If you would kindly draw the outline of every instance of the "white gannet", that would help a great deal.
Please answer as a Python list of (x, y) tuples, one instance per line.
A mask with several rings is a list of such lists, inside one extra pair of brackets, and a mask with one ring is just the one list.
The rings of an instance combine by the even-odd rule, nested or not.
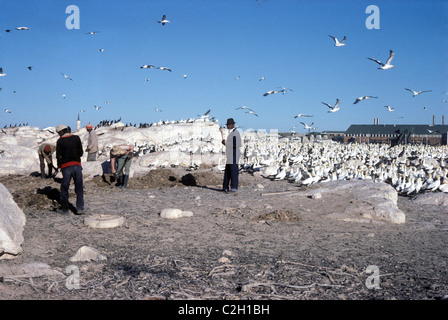
[(316, 128), (311, 127), (314, 125), (314, 122), (313, 122), (309, 125), (303, 122), (299, 122), (305, 127), (303, 128), (311, 130)]
[(394, 68), (394, 66), (390, 64), (395, 55), (393, 51), (391, 50), (390, 49), (390, 54), (388, 59), (387, 60), (385, 64), (383, 63), (378, 60), (372, 58), (368, 58), (368, 59), (373, 61), (379, 64), (381, 66), (377, 69), (386, 70), (392, 68)]
[(31, 30), (27, 27), (18, 27), (15, 29), (21, 31), (26, 30)]
[(322, 102), (322, 104), (323, 104), (330, 108), (329, 113), (335, 112), (341, 109), (339, 107), (340, 100), (338, 99), (336, 99), (336, 102), (334, 106), (329, 105), (328, 103)]
[(388, 106), (383, 106), (388, 109), (389, 112), (393, 112), (394, 110), (395, 109), (391, 107), (387, 105)]
[(153, 65), (143, 65), (139, 68), (144, 69), (155, 68), (155, 66)]
[(1, 76), (5, 76), (8, 74), (4, 73), (3, 74), (3, 70), (0, 66), (0, 78)]
[(245, 112), (253, 115), (254, 115), (258, 117), (258, 114), (253, 111), (247, 111)]
[(264, 94), (263, 96), (267, 96), (272, 94), (279, 93), (279, 91), (277, 90), (271, 90), (265, 93)]
[(425, 92), (429, 92), (433, 91), (431, 90), (415, 91), (411, 89), (406, 88), (404, 89), (413, 93), (413, 97), (417, 96)]
[(356, 104), (361, 101), (366, 99), (377, 98), (379, 97), (369, 96), (364, 96), (357, 98), (355, 102), (353, 103)]
[(341, 41), (337, 41), (339, 40), (335, 37), (330, 35), (328, 36), (330, 37), (334, 40), (335, 44), (335, 46), (339, 47), (340, 46), (345, 46), (345, 43), (342, 43), (346, 40), (346, 36), (344, 36), (344, 37)]
[(246, 106), (242, 106), (240, 107), (235, 108), (235, 110), (241, 109), (245, 109), (251, 111), (255, 111), (250, 108)]
[(281, 92), (283, 94), (284, 94), (288, 91), (287, 90), (291, 91), (295, 91), (293, 90), (288, 88), (282, 87), (278, 87), (282, 89), (278, 91)]
[(172, 22), (166, 19), (166, 15), (164, 14), (162, 17), (162, 19), (156, 22), (163, 24), (161, 25), (165, 25), (165, 23), (169, 23)]
[(5, 109), (4, 112), (9, 113), (11, 113), (11, 110), (7, 109)]
[(301, 114), (296, 114), (298, 115), (294, 116), (294, 118), (303, 117), (313, 117), (313, 115)]
[(63, 75), (63, 77), (72, 81), (73, 81), (72, 78), (71, 78), (67, 75), (61, 72), (61, 75)]

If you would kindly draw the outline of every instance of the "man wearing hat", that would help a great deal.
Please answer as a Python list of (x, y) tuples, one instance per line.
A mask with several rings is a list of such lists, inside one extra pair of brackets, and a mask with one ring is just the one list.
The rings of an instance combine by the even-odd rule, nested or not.
[(52, 160), (52, 155), (56, 150), (56, 149), (55, 145), (44, 143), (39, 146), (38, 151), (40, 166), (41, 175), (42, 179), (46, 179), (45, 170), (45, 162), (47, 163), (48, 171), (48, 176), (51, 177), (52, 175), (52, 171), (54, 167)]
[(83, 182), (81, 161), (81, 157), (83, 154), (83, 149), (81, 139), (76, 135), (72, 135), (68, 127), (64, 125), (59, 125), (56, 130), (60, 137), (57, 141), (56, 146), (56, 155), (58, 168), (60, 168), (62, 172), (61, 191), (60, 190), (61, 209), (59, 212), (63, 214), (68, 214), (69, 198), (69, 187), (71, 179), (73, 178), (74, 182), (76, 198), (76, 214), (84, 214)]
[(96, 133), (93, 129), (92, 123), (91, 125), (90, 123), (86, 125), (86, 128), (89, 134), (87, 145), (86, 152), (88, 152), (87, 161), (96, 161), (97, 154), (98, 150), (98, 139)]
[(235, 127), (235, 122), (232, 118), (228, 118), (226, 124), (228, 130), (229, 130), (228, 134), (227, 139), (223, 139), (222, 142), (226, 147), (226, 163), (224, 175), (223, 188), (223, 192), (237, 192), (238, 190), (239, 161), (241, 154), (240, 150), (241, 146), (241, 137), (239, 131)]

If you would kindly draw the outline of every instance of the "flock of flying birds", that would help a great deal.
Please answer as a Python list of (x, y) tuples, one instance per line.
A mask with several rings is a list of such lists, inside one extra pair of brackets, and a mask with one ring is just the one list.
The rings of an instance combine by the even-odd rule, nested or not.
[[(395, 56), (395, 54), (391, 49), (389, 52), (389, 56), (385, 63), (373, 58), (367, 58), (370, 60), (375, 62), (379, 65), (378, 69), (383, 70), (387, 70), (395, 67), (391, 63)], [(321, 102), (330, 109), (327, 113), (332, 113), (336, 112), (340, 110), (340, 100), (336, 99), (335, 105), (331, 105), (325, 102)], [(329, 35), (333, 40), (336, 47), (342, 47), (346, 45), (345, 42), (348, 39), (345, 35), (341, 41), (336, 37)], [(264, 92), (264, 96), (273, 95), (271, 94), (281, 93), (285, 94), (287, 90), (294, 91), (291, 89), (285, 88), (281, 88), (281, 90), (271, 90), (265, 93)], [(417, 91), (407, 88), (404, 90), (410, 91), (414, 97), (426, 92), (430, 92), (433, 90), (425, 90)], [(355, 100), (354, 105), (364, 100), (373, 99), (379, 98), (374, 96), (361, 96)], [(300, 122), (303, 126), (303, 128), (309, 131), (318, 129), (314, 126), (313, 128), (314, 122), (308, 125), (304, 122)], [(313, 115), (302, 114), (298, 114), (293, 118), (308, 117), (313, 117)], [(241, 107), (239, 108), (250, 109), (246, 112), (259, 116), (253, 110), (247, 107)], [(386, 104), (387, 111), (392, 112), (394, 111), (394, 108)], [(446, 99), (441, 100), (446, 103), (448, 102)], [(425, 106), (424, 110), (427, 110)], [(448, 92), (443, 92), (447, 94)]]
[[(367, 58), (379, 65), (378, 69), (383, 70), (388, 70), (395, 67), (391, 63), (395, 56), (394, 52), (390, 49), (389, 56), (385, 63), (373, 58)], [(267, 96), (280, 93), (285, 95), (287, 91), (295, 91), (291, 89), (283, 87), (278, 87), (278, 89), (265, 92), (263, 96)], [(340, 100), (336, 99), (335, 105), (331, 105), (323, 101), (322, 104), (329, 108), (328, 113), (333, 113), (340, 110)], [(152, 65), (150, 64), (145, 64), (140, 67), (140, 69), (157, 69), (172, 72), (171, 68)], [(345, 36), (340, 40), (336, 37), (329, 35), (333, 40), (336, 47), (342, 47), (346, 45), (347, 36)], [(246, 106), (236, 108), (236, 110), (242, 109), (246, 110), (246, 113), (259, 117), (258, 113)], [(426, 90), (416, 91), (405, 87), (405, 90), (410, 91), (414, 97), (426, 92), (431, 92), (431, 90)], [(355, 100), (354, 105), (364, 100), (379, 98), (374, 96), (361, 96)], [(307, 131), (318, 129), (314, 126), (313, 128), (314, 122), (308, 125), (304, 122), (300, 122)], [(168, 17), (164, 14), (161, 19), (156, 22), (160, 23), (163, 26), (171, 21), (166, 18)], [(294, 118), (309, 117), (313, 117), (313, 115), (302, 114), (298, 114), (294, 116)], [(26, 31), (31, 30), (27, 27), (17, 27), (16, 30), (21, 31)], [(61, 72), (63, 78), (73, 81), (71, 77), (66, 74)], [(0, 68), (0, 77), (6, 76), (7, 74), (3, 72), (2, 66)], [(386, 104), (387, 111), (393, 112), (394, 108)], [(97, 30), (85, 33), (89, 35), (97, 35)], [(94, 105), (96, 112), (102, 108)], [(159, 113), (162, 111), (159, 107), (154, 110)], [(3, 109), (7, 113), (11, 113), (11, 109)], [(29, 65), (28, 69), (31, 71), (33, 67)], [(265, 80), (265, 77), (261, 77), (259, 81)], [(98, 49), (99, 52), (103, 52), (105, 49)], [(61, 96), (66, 99), (66, 93)], [(442, 101), (448, 103), (447, 99), (443, 99)], [(151, 81), (147, 77), (144, 81)], [(6, 32), (11, 32), (11, 29), (7, 29)], [(187, 78), (187, 75), (183, 75), (184, 78)], [(239, 75), (235, 79), (239, 80)], [(85, 112), (85, 110), (80, 110), (80, 112)], [(259, 4), (263, 3), (259, 0)], [(0, 88), (1, 93), (2, 88)]]

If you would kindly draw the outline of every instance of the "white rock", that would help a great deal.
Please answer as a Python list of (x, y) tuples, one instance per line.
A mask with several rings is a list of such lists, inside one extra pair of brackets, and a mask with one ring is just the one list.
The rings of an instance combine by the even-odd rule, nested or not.
[(94, 215), (89, 216), (84, 219), (84, 224), (90, 227), (95, 228), (114, 228), (123, 225), (124, 221), (124, 217), (123, 217), (116, 215), (115, 215), (94, 214)]
[(70, 261), (74, 262), (91, 261), (100, 261), (107, 260), (107, 257), (101, 253), (101, 252), (94, 248), (89, 246), (82, 246), (77, 252), (74, 256), (70, 258)]
[(44, 263), (38, 262), (31, 262), (33, 263), (28, 263), (17, 265), (0, 265), (0, 277), (7, 278), (31, 278), (43, 276), (51, 276), (66, 277), (63, 273), (53, 269), (48, 265)]
[(320, 199), (322, 198), (322, 194), (319, 192), (315, 192), (317, 193), (313, 193), (311, 197), (313, 198), (311, 199)]
[(189, 211), (183, 211), (179, 209), (173, 208), (166, 208), (162, 210), (160, 214), (161, 217), (167, 219), (175, 219), (183, 217), (189, 217), (193, 216), (193, 212)]
[(223, 263), (227, 264), (232, 262), (231, 261), (229, 258), (225, 257), (221, 257), (218, 261), (219, 263)]
[(224, 251), (220, 254), (223, 256), (232, 256), (234, 255), (232, 251), (228, 250), (222, 250)]
[(24, 240), (23, 235), (23, 229), (26, 222), (26, 218), (22, 210), (18, 207), (9, 191), (0, 182), (0, 255), (0, 259), (9, 259), (13, 258), (23, 251), (21, 246)]

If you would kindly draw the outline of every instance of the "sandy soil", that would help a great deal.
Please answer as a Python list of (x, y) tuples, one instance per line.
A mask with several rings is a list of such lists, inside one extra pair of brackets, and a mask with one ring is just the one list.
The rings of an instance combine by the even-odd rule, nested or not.
[[(222, 174), (206, 169), (191, 171), (179, 168), (152, 171), (144, 177), (130, 179), (129, 188), (124, 190), (116, 188), (99, 177), (85, 183), (86, 216), (60, 215), (56, 212), (60, 184), (58, 180), (43, 180), (34, 176), (12, 176), (0, 178), (24, 212), (27, 220), (24, 230), (23, 252), (16, 259), (0, 261), (1, 264), (17, 265), (29, 262), (42, 262), (69, 276), (65, 269), (73, 264), (79, 268), (80, 288), (68, 290), (65, 278), (40, 277), (31, 279), (0, 279), (0, 299), (66, 299), (70, 300), (95, 299), (104, 300), (119, 299), (180, 300), (189, 299), (220, 300), (224, 299), (241, 300), (261, 299), (284, 300), (370, 300), (374, 299), (437, 300), (448, 294), (447, 249), (448, 213), (446, 208), (434, 206), (419, 206), (409, 198), (399, 197), (399, 208), (406, 213), (407, 222), (401, 225), (346, 222), (331, 219), (325, 215), (338, 206), (347, 205), (343, 199), (315, 199), (295, 196), (294, 192), (303, 189), (286, 181), (273, 181), (246, 173), (240, 174), (241, 186), (237, 195), (221, 193)], [(92, 214), (117, 214), (126, 218), (124, 225), (114, 229), (95, 229), (83, 225), (84, 217)], [(69, 260), (84, 244), (96, 248), (107, 257), (107, 261), (74, 263)], [(161, 218), (159, 212), (168, 206), (194, 212), (194, 216), (171, 220)], [(372, 273), (366, 269), (372, 265), (378, 267), (378, 273)], [(72, 189), (69, 197), (73, 203), (75, 196)]]

